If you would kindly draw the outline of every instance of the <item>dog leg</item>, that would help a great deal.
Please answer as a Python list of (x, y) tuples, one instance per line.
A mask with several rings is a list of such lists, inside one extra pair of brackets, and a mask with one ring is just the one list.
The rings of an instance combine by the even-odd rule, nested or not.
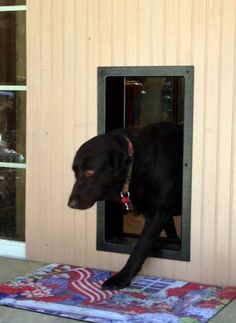
[(104, 282), (102, 289), (109, 290), (116, 290), (121, 289), (129, 285), (133, 277), (137, 274), (145, 260), (148, 256), (154, 242), (157, 236), (159, 236), (163, 228), (166, 218), (165, 214), (158, 213), (153, 218), (147, 217), (145, 220), (144, 226), (141, 234), (126, 264), (121, 271), (116, 274)]
[(164, 230), (168, 238), (179, 239), (176, 229), (174, 221), (173, 216), (170, 216), (168, 220), (165, 222), (164, 226)]

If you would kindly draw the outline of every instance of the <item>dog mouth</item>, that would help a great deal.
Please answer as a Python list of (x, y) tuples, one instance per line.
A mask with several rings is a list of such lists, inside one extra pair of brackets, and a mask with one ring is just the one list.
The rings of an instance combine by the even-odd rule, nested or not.
[(97, 201), (88, 201), (82, 200), (84, 201), (79, 201), (76, 199), (70, 199), (68, 203), (68, 206), (73, 209), (84, 210), (91, 208), (95, 203)]

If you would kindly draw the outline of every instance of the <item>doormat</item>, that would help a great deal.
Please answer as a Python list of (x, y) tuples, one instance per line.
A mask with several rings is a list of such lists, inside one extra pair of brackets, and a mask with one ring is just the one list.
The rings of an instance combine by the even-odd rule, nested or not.
[(206, 322), (215, 315), (226, 305), (236, 297), (236, 287), (222, 287), (212, 286), (147, 276), (136, 276), (129, 287), (119, 291), (102, 291), (101, 286), (103, 281), (111, 276), (112, 272), (88, 268), (57, 264), (50, 264), (24, 277), (19, 277), (7, 283), (0, 284), (0, 304), (12, 307), (90, 322), (105, 323), (121, 323), (126, 322), (139, 323), (161, 323), (165, 322), (176, 323), (188, 323)]

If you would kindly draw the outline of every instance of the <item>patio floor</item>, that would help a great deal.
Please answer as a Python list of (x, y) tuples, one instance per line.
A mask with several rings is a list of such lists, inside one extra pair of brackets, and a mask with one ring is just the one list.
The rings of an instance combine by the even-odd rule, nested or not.
[[(51, 316), (27, 311), (14, 309), (2, 306), (0, 306), (0, 323), (33, 323), (31, 322), (39, 323), (60, 323), (81, 322), (81, 321), (69, 319), (61, 318), (55, 316)], [(47, 264), (41, 263), (37, 262), (12, 259), (0, 257), (0, 282), (5, 282), (18, 276), (24, 275), (36, 269)], [(209, 321), (209, 323), (236, 323), (236, 299), (223, 309), (219, 314)]]

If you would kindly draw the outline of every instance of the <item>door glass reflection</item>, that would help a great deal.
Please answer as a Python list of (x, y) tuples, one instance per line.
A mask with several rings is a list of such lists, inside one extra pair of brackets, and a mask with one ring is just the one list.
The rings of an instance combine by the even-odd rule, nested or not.
[(0, 12), (0, 75), (0, 85), (25, 85), (26, 83), (26, 20), (26, 11), (7, 11), (5, 12)]
[(25, 129), (26, 111), (25, 109), (26, 105), (26, 93), (22, 91), (0, 91), (0, 162), (10, 162), (25, 163), (26, 149), (26, 127)]
[(1, 87), (0, 92), (0, 238), (21, 241), (25, 241), (25, 178), (26, 146), (26, 96), (25, 87), (20, 87), (26, 85), (26, 7), (18, 7), (26, 4), (26, 0), (0, 0), (0, 83)]
[(21, 241), (25, 241), (25, 175), (25, 169), (0, 168), (0, 238), (4, 238)]
[(24, 5), (26, 4), (26, 0), (0, 0), (0, 6), (4, 6), (17, 5)]

